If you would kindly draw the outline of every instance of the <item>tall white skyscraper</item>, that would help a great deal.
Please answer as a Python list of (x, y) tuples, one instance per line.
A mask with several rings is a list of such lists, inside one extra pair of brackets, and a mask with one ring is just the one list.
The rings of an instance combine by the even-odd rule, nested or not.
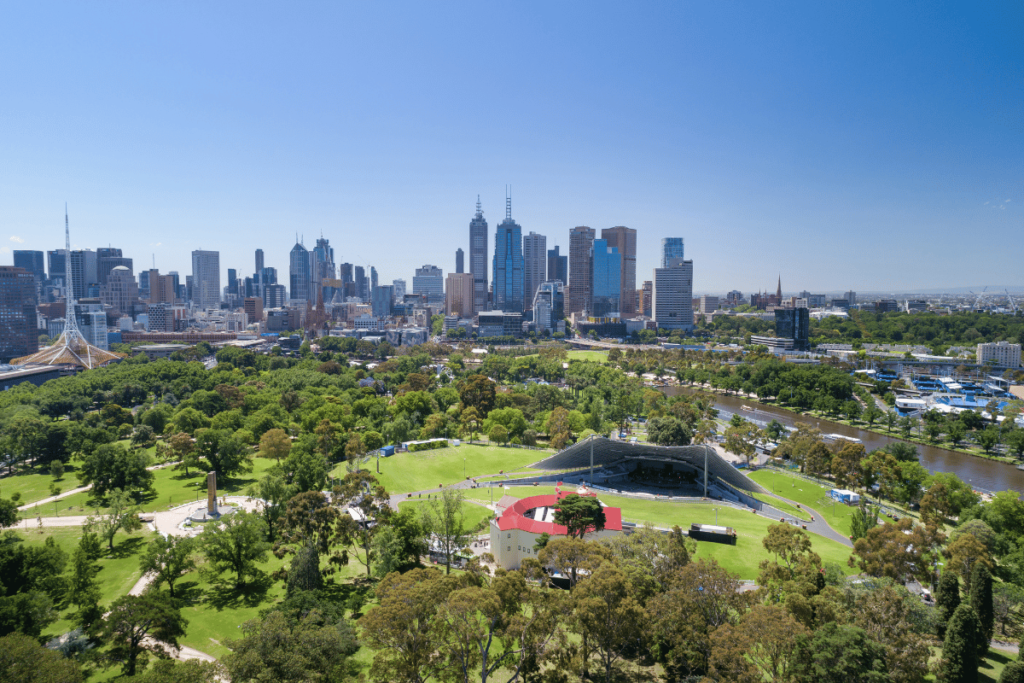
[(219, 308), (220, 298), (219, 252), (197, 250), (192, 252), (192, 301), (195, 306), (202, 309), (209, 308)]
[(523, 237), (524, 277), (524, 308), (531, 309), (534, 297), (541, 283), (547, 281), (547, 260), (546, 237), (532, 232)]
[(693, 261), (685, 261), (677, 257), (669, 257), (667, 267), (654, 269), (652, 314), (658, 328), (688, 330), (693, 328), (692, 293), (693, 289)]

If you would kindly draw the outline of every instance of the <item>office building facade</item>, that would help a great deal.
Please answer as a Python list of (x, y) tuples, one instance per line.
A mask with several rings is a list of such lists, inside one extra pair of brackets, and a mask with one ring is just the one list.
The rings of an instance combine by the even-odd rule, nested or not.
[(521, 313), (524, 308), (524, 271), (522, 227), (513, 221), (511, 214), (511, 198), (506, 198), (506, 218), (496, 229), (494, 257), (492, 265), (492, 283), (493, 309)]
[(290, 300), (296, 302), (312, 301), (312, 261), (309, 252), (300, 242), (296, 242), (289, 254), (289, 288)]
[(668, 268), (671, 260), (675, 259), (681, 262), (684, 258), (684, 238), (678, 237), (671, 237), (669, 238), (663, 238), (661, 244), (661, 268)]
[(13, 250), (13, 257), (14, 267), (21, 268), (31, 273), (36, 280), (37, 284), (46, 280), (46, 273), (44, 257), (44, 252), (31, 250)]
[(460, 274), (464, 273), (464, 266), (465, 268), (464, 259), (464, 251), (461, 247), (456, 250), (456, 258), (455, 273)]
[(652, 318), (653, 286), (653, 281), (644, 281), (640, 290), (639, 290), (638, 313), (647, 318)]
[(384, 286), (377, 286), (373, 288), (372, 300), (371, 303), (373, 316), (382, 319), (392, 317), (392, 310), (394, 294), (393, 286), (389, 285)]
[(591, 304), (588, 311), (591, 315), (601, 318), (610, 317), (620, 317), (620, 304), (622, 259), (616, 248), (609, 245), (606, 239), (594, 239), (592, 244), (591, 265), (592, 280), (591, 289)]
[(619, 310), (623, 318), (630, 317), (636, 314), (637, 307), (636, 296), (636, 256), (637, 234), (636, 230), (622, 226), (618, 226), (602, 230), (601, 237), (607, 242), (608, 246), (617, 249), (621, 262), (621, 279), (619, 302)]
[(547, 281), (552, 281), (556, 280), (561, 281), (564, 286), (568, 286), (568, 257), (560, 254), (560, 249), (557, 245), (552, 249), (548, 250), (547, 273)]
[(474, 313), (488, 309), (489, 288), (488, 267), (489, 254), (488, 243), (488, 224), (483, 215), (480, 201), (478, 196), (475, 215), (469, 225), (469, 271), (474, 277)]
[(413, 294), (427, 297), (428, 303), (442, 304), (444, 301), (444, 281), (442, 269), (430, 264), (426, 264), (420, 268), (416, 269), (413, 279)]
[(95, 285), (98, 280), (98, 258), (96, 252), (89, 250), (73, 250), (70, 254), (71, 265), (72, 289), (74, 298), (79, 299), (87, 297), (90, 285)]
[(809, 351), (809, 310), (804, 306), (803, 308), (776, 308), (774, 312), (775, 318), (775, 337), (782, 339), (793, 339), (792, 349), (796, 351)]
[(567, 313), (580, 313), (591, 308), (591, 288), (592, 284), (591, 261), (592, 248), (596, 233), (593, 229), (586, 226), (577, 226), (570, 231), (569, 254), (569, 273)]
[(564, 284), (559, 280), (550, 280), (540, 284), (535, 295), (532, 308), (535, 329), (539, 334), (545, 331), (553, 333), (558, 330), (558, 323), (564, 319)]
[(37, 310), (37, 284), (35, 274), (26, 269), (12, 266), (0, 266), (0, 363), (9, 363), (12, 359), (30, 355), (38, 351), (40, 331), (38, 327)]
[(124, 314), (131, 314), (135, 303), (139, 300), (138, 293), (138, 287), (135, 277), (126, 266), (117, 266), (111, 270), (101, 288), (101, 301), (105, 304), (110, 306), (114, 312)]
[(692, 287), (693, 283), (693, 263), (673, 256), (669, 261), (669, 267), (655, 269), (652, 284), (652, 311), (657, 327), (669, 330), (683, 330), (688, 331), (693, 329)]
[(534, 296), (541, 283), (547, 281), (547, 258), (546, 237), (535, 233), (531, 231), (523, 240), (524, 280), (524, 308), (531, 310)]
[(219, 251), (210, 251), (197, 250), (192, 252), (192, 276), (193, 280), (192, 295), (192, 304), (200, 309), (219, 308), (220, 298)]
[(395, 279), (392, 283), (394, 298), (395, 301), (400, 302), (404, 301), (404, 298), (407, 292), (407, 287), (405, 279)]
[(996, 367), (1016, 369), (1021, 366), (1021, 345), (1003, 341), (995, 343), (982, 343), (977, 345), (976, 356), (978, 364), (990, 364)]

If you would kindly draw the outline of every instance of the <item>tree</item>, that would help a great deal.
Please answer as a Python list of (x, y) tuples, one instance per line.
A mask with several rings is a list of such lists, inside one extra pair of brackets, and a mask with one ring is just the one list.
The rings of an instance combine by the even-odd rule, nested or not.
[(470, 532), (465, 526), (462, 508), (465, 495), (461, 489), (445, 488), (435, 497), (429, 500), (423, 508), (422, 526), (445, 559), (446, 574), (450, 574), (451, 563), (456, 554), (470, 542)]
[(115, 488), (127, 491), (149, 489), (154, 475), (147, 470), (148, 458), (143, 451), (130, 451), (119, 443), (99, 445), (92, 453), (84, 457), (78, 472), (79, 479), (85, 484), (92, 484), (92, 495), (100, 499)]
[(603, 508), (597, 499), (589, 496), (585, 497), (577, 494), (570, 494), (559, 501), (554, 517), (554, 523), (566, 527), (568, 537), (582, 539), (587, 532), (596, 533), (604, 529), (606, 520)]
[(0, 679), (8, 683), (80, 683), (84, 680), (78, 664), (66, 658), (56, 651), (40, 645), (37, 640), (21, 633), (13, 633), (0, 638)]
[(509, 433), (507, 429), (500, 424), (496, 424), (489, 429), (488, 438), (491, 443), (499, 443), (503, 444), (507, 442), (509, 437)]
[(557, 451), (563, 449), (572, 437), (572, 433), (569, 421), (569, 414), (567, 410), (560, 406), (558, 406), (553, 409), (546, 425), (545, 429), (549, 437), (550, 446)]
[(744, 421), (743, 425), (728, 428), (725, 433), (724, 450), (745, 458), (748, 466), (756, 453), (755, 444), (764, 437), (753, 423)]
[(979, 659), (985, 657), (989, 649), (989, 645), (994, 633), (995, 615), (993, 601), (993, 580), (988, 568), (983, 562), (978, 562), (974, 566), (970, 586), (970, 605), (978, 617), (979, 623), (979, 632), (978, 651)]
[(174, 584), (182, 575), (194, 569), (196, 565), (193, 556), (196, 544), (196, 539), (192, 537), (169, 536), (158, 534), (147, 547), (140, 559), (140, 568), (143, 574), (153, 573), (155, 585), (167, 582), (170, 596), (174, 598)]
[(15, 525), (18, 521), (18, 504), (14, 500), (6, 499), (0, 499), (0, 528), (5, 528)]
[(256, 565), (267, 559), (270, 544), (265, 540), (266, 532), (266, 523), (261, 517), (254, 513), (239, 511), (223, 517), (212, 527), (208, 525), (201, 537), (202, 549), (208, 561), (211, 575), (217, 576), (228, 570), (236, 574), (236, 587), (243, 587), (248, 577), (257, 577), (262, 573)]
[(645, 619), (644, 610), (634, 597), (625, 573), (610, 564), (603, 564), (577, 585), (574, 593), (575, 619), (586, 648), (593, 647), (597, 652), (604, 667), (606, 683), (610, 683), (612, 679), (612, 665), (627, 649), (637, 647), (643, 639)]
[(870, 639), (883, 646), (885, 653), (884, 664), (890, 682), (895, 683), (924, 683), (929, 672), (928, 661), (930, 656), (931, 630), (931, 621), (928, 617), (928, 608), (921, 604), (920, 599), (901, 586), (894, 586), (884, 583), (866, 586), (866, 590), (857, 590), (852, 612), (854, 625), (865, 630)]
[(590, 572), (611, 558), (611, 552), (607, 546), (593, 541), (586, 541), (576, 538), (560, 537), (549, 540), (540, 551), (538, 555), (539, 562), (542, 566), (554, 568), (556, 572), (569, 578), (570, 590), (575, 586), (581, 573)]
[(942, 680), (951, 683), (975, 683), (978, 679), (979, 657), (977, 644), (979, 639), (980, 625), (978, 618), (973, 609), (968, 604), (961, 604), (956, 610), (949, 622), (943, 646), (941, 668)]
[(227, 642), (232, 651), (223, 661), (232, 681), (279, 681), (283, 683), (305, 683), (312, 681), (327, 683), (338, 683), (351, 680), (355, 672), (350, 657), (359, 647), (352, 630), (346, 623), (337, 624), (326, 621), (318, 610), (314, 609), (294, 622), (290, 622), (284, 613), (277, 611), (268, 612), (263, 618), (249, 621), (242, 625), (242, 639)]
[(95, 577), (99, 569), (95, 562), (91, 559), (87, 550), (80, 545), (74, 551), (67, 579), (68, 602), (79, 609), (75, 619), (79, 626), (88, 627), (102, 615), (102, 611), (99, 607), (100, 593)]
[(676, 417), (657, 417), (648, 421), (648, 438), (653, 443), (666, 446), (682, 446), (689, 445), (693, 439), (693, 435), (684, 422)]
[(311, 545), (304, 545), (297, 550), (290, 565), (287, 578), (287, 595), (291, 596), (298, 591), (312, 591), (321, 590), (324, 584), (319, 565), (320, 557), (315, 547)]
[(929, 533), (919, 525), (915, 526), (910, 518), (904, 517), (897, 522), (874, 527), (868, 530), (866, 536), (855, 541), (853, 553), (848, 561), (850, 566), (857, 566), (867, 574), (877, 577), (887, 577), (901, 582), (911, 575), (923, 581), (928, 581), (930, 569), (925, 559), (925, 553), (933, 544)]
[(370, 675), (371, 680), (387, 682), (424, 683), (432, 679), (444, 669), (445, 658), (442, 647), (445, 641), (443, 632), (436, 620), (436, 607), (457, 585), (457, 578), (444, 576), (434, 569), (414, 569), (408, 572), (388, 574), (376, 588), (378, 603), (359, 620), (363, 640), (374, 652)]
[(997, 683), (1024, 683), (1024, 661), (1018, 661), (1007, 664), (999, 678)]
[(878, 643), (870, 639), (864, 630), (856, 627), (829, 622), (809, 636), (798, 637), (798, 654), (793, 669), (793, 680), (797, 683), (881, 683), (889, 680), (884, 667), (884, 648)]
[(851, 540), (855, 541), (865, 537), (870, 529), (878, 526), (878, 507), (865, 505), (862, 498), (862, 504), (851, 514)]
[(947, 571), (957, 574), (964, 581), (966, 592), (970, 595), (972, 586), (973, 570), (979, 564), (983, 564), (990, 569), (994, 568), (995, 564), (987, 547), (977, 536), (968, 533), (961, 535), (948, 545), (944, 552), (947, 559)]
[(956, 572), (948, 571), (943, 573), (939, 581), (936, 601), (938, 624), (937, 628), (939, 637), (943, 638), (949, 621), (961, 603), (959, 578)]
[(160, 660), (155, 662), (144, 672), (133, 679), (133, 683), (218, 683), (226, 678), (224, 670), (220, 663), (197, 660), (178, 661), (170, 660)]
[(1000, 634), (1004, 639), (1008, 637), (1015, 637), (1020, 633), (1021, 619), (1020, 609), (1024, 602), (1024, 588), (1008, 582), (1000, 582), (993, 585), (993, 609), (995, 617), (995, 622), (999, 625)]
[(481, 422), (478, 411), (474, 407), (464, 409), (460, 418), (460, 424), (463, 435), (469, 434), (471, 443), (475, 437), (481, 426)]
[(711, 635), (711, 674), (719, 680), (726, 680), (738, 683), (762, 683), (766, 680), (777, 681), (791, 681), (791, 670), (794, 664), (798, 638), (809, 634), (806, 628), (792, 617), (784, 608), (774, 605), (757, 605), (741, 616), (737, 624), (726, 623), (718, 627)]
[(112, 551), (114, 538), (120, 530), (130, 533), (141, 528), (141, 521), (139, 517), (139, 508), (134, 505), (128, 493), (118, 489), (114, 489), (108, 498), (108, 509), (107, 514), (97, 519), (90, 517), (86, 520), (85, 527), (87, 531), (95, 531), (102, 538), (108, 541), (108, 550)]
[(291, 448), (291, 439), (285, 431), (281, 429), (270, 429), (264, 433), (260, 440), (259, 452), (262, 457), (274, 458), (280, 466), (282, 458), (287, 458)]
[(63, 478), (64, 470), (64, 465), (62, 461), (58, 459), (54, 459), (50, 465), (50, 473), (54, 480), (60, 480)]
[(192, 437), (187, 432), (179, 432), (169, 437), (168, 441), (173, 458), (179, 462), (175, 469), (180, 468), (184, 470), (186, 476), (189, 476), (188, 467), (198, 468), (198, 461), (195, 451), (195, 444)]
[(494, 381), (482, 374), (476, 374), (459, 381), (456, 386), (464, 408), (475, 408), (479, 415), (488, 415), (494, 407), (496, 390)]
[(246, 446), (228, 430), (202, 429), (196, 435), (196, 451), (198, 455), (205, 458), (207, 471), (216, 471), (219, 477), (227, 478), (237, 473), (248, 472), (252, 471), (253, 465), (246, 452)]
[[(365, 471), (348, 473), (342, 481), (340, 487), (336, 487), (333, 502), (349, 510), (351, 514), (341, 514), (338, 526), (339, 534), (347, 544), (353, 545), (362, 550), (362, 557), (356, 552), (356, 557), (366, 566), (368, 578), (372, 573), (373, 540), (378, 531), (385, 528), (391, 515), (390, 497), (372, 474)], [(357, 513), (354, 517), (351, 512)]]
[(285, 513), (287, 500), (291, 497), (291, 490), (282, 477), (273, 474), (269, 474), (248, 490), (248, 495), (259, 500), (259, 509), (267, 526), (268, 540), (273, 542), (275, 537), (275, 531), (279, 521)]
[(147, 650), (161, 657), (168, 657), (163, 645), (177, 646), (177, 638), (184, 635), (187, 622), (172, 601), (158, 592), (149, 592), (139, 596), (128, 595), (117, 599), (104, 619), (100, 639), (110, 646), (106, 655), (109, 660), (121, 663), (123, 673), (127, 676), (135, 676), (139, 662), (145, 663)]

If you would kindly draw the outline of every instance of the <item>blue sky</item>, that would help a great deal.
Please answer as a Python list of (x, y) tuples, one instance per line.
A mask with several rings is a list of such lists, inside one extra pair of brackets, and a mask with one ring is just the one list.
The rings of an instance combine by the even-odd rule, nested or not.
[(468, 225), (478, 193), (492, 228), (503, 218), (505, 185), (512, 184), (515, 220), (566, 250), (571, 227), (626, 225), (638, 229), (638, 287), (656, 265), (661, 237), (684, 236), (698, 292), (773, 288), (780, 271), (784, 289), (883, 291), (965, 285), (1024, 285), (1024, 7), (1019, 3), (739, 3), (725, 2), (516, 3), (5, 3), (0, 11), (0, 245), (0, 262), (10, 263), (10, 250), (62, 247), (63, 203), (69, 203), (74, 243), (80, 247), (119, 246), (142, 266), (189, 273), (191, 249), (219, 249), (222, 267), (251, 273), (255, 247), (286, 277), (288, 251), (299, 232), (309, 247), (322, 231), (335, 248), (336, 260), (376, 265), (383, 281), (410, 276), (424, 262), (454, 270), (454, 251), (468, 243)]

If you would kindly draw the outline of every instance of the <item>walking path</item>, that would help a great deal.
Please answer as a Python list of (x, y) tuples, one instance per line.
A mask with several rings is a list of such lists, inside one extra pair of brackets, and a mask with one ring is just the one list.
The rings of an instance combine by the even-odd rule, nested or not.
[[(92, 484), (84, 486), (76, 488), (57, 495), (34, 501), (18, 507), (18, 511), (27, 511), (42, 505), (54, 502), (82, 492), (92, 489)], [(179, 461), (163, 463), (145, 468), (150, 471), (156, 470), (171, 466), (177, 465)]]

